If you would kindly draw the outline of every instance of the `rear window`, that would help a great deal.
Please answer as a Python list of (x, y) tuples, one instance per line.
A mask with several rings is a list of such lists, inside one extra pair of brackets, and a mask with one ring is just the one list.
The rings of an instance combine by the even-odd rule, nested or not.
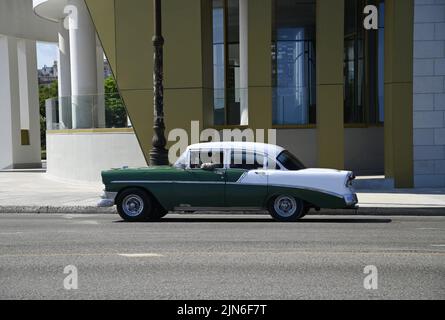
[(263, 169), (264, 167), (265, 158), (264, 155), (243, 151), (231, 151), (231, 159), (230, 168), (233, 169), (254, 170)]
[(277, 158), (278, 161), (288, 170), (293, 171), (297, 171), (302, 170), (306, 168), (302, 162), (296, 157), (291, 153), (288, 151), (283, 151)]

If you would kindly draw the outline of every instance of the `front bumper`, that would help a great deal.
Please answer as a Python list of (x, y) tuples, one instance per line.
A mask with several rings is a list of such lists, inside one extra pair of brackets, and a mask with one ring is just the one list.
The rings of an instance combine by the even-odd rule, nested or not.
[(101, 197), (101, 201), (96, 205), (101, 208), (113, 207), (115, 204), (115, 200), (117, 196), (117, 193), (113, 192), (109, 192), (105, 191)]

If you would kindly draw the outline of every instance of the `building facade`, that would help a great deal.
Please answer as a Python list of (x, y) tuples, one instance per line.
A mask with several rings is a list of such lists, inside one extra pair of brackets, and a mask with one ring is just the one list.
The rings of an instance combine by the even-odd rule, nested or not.
[[(438, 0), (163, 0), (165, 103), (167, 134), (173, 129), (180, 128), (192, 133), (191, 122), (198, 121), (202, 129), (276, 129), (278, 144), (289, 149), (310, 167), (328, 167), (354, 170), (360, 175), (385, 176), (387, 184), (400, 188), (423, 187), (445, 187), (445, 112), (442, 104), (445, 88), (442, 61), (445, 57), (445, 39), (442, 35), (445, 23), (445, 4)], [(126, 165), (145, 165), (151, 148), (152, 130), (153, 72), (153, 10), (151, 0), (34, 0), (34, 14), (59, 24), (59, 82), (61, 97), (72, 97), (66, 101), (67, 118), (73, 125), (48, 132), (48, 173), (71, 179), (97, 180), (101, 169)], [(95, 121), (74, 123), (75, 112), (97, 112), (96, 102), (85, 104), (87, 108), (75, 110), (81, 96), (100, 95), (91, 62), (98, 61), (102, 46), (119, 90), (119, 96), (106, 101), (106, 108), (121, 98), (133, 128), (115, 127)], [(370, 30), (364, 27), (364, 22), (374, 8), (378, 9)], [(77, 22), (75, 28), (68, 31), (63, 27), (67, 20)], [(74, 75), (67, 73), (82, 62)], [(67, 169), (87, 163), (78, 170)], [(63, 111), (54, 118), (64, 119)], [(94, 55), (95, 43), (101, 46)], [(98, 40), (92, 41), (96, 32)]]
[[(413, 55), (414, 1), (387, 0), (383, 1), (316, 0), (310, 1), (265, 0), (186, 1), (164, 0), (163, 5), (163, 22), (165, 40), (165, 96), (167, 129), (182, 128), (190, 130), (190, 120), (200, 121), (202, 128), (228, 128), (277, 129), (277, 143), (291, 150), (310, 166), (349, 168), (366, 175), (384, 174), (399, 187), (414, 187), (413, 160)], [(149, 40), (152, 33), (152, 3), (145, 1), (111, 1), (87, 0), (86, 3), (113, 70), (143, 152), (147, 156), (151, 146), (151, 109), (146, 107), (152, 99), (152, 45)], [(363, 29), (364, 7), (370, 3), (379, 9), (378, 29), (369, 31)]]
[(54, 42), (57, 38), (57, 29), (52, 24), (37, 17), (32, 13), (32, 0), (0, 0), (0, 169), (23, 168), (32, 168), (41, 167), (41, 143), (38, 84), (36, 46), (36, 41)]

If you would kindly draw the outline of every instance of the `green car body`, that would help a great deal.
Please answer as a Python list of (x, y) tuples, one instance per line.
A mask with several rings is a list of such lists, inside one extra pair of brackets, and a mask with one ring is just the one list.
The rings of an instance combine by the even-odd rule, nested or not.
[[(288, 170), (281, 165), (272, 169), (265, 167), (253, 168), (231, 167), (229, 156), (233, 149), (231, 145), (225, 144), (218, 147), (223, 158), (229, 162), (219, 167), (191, 166), (190, 155), (181, 157), (183, 162), (173, 166), (140, 168), (136, 169), (125, 168), (109, 170), (101, 173), (105, 187), (105, 194), (100, 206), (111, 206), (122, 200), (120, 195), (128, 190), (139, 190), (147, 194), (163, 212), (178, 211), (193, 211), (246, 209), (255, 210), (270, 209), (271, 201), (282, 196), (289, 197), (282, 206), (295, 205), (292, 199), (296, 199), (302, 203), (306, 213), (310, 208), (349, 209), (357, 208), (358, 199), (351, 187), (351, 182), (354, 178), (352, 172), (322, 169), (314, 169)], [(190, 146), (187, 152), (192, 153), (194, 149), (199, 150), (203, 145)], [(280, 159), (263, 152), (267, 158)], [(243, 151), (251, 145), (243, 146)], [(282, 148), (277, 152), (284, 152)]]

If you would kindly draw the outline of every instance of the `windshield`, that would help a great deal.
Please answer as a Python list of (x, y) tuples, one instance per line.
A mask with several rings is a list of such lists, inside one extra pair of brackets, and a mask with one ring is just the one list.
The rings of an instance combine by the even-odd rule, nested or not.
[(302, 162), (296, 157), (291, 153), (288, 151), (283, 151), (277, 158), (278, 161), (288, 170), (293, 171), (297, 171), (302, 170), (306, 168)]

